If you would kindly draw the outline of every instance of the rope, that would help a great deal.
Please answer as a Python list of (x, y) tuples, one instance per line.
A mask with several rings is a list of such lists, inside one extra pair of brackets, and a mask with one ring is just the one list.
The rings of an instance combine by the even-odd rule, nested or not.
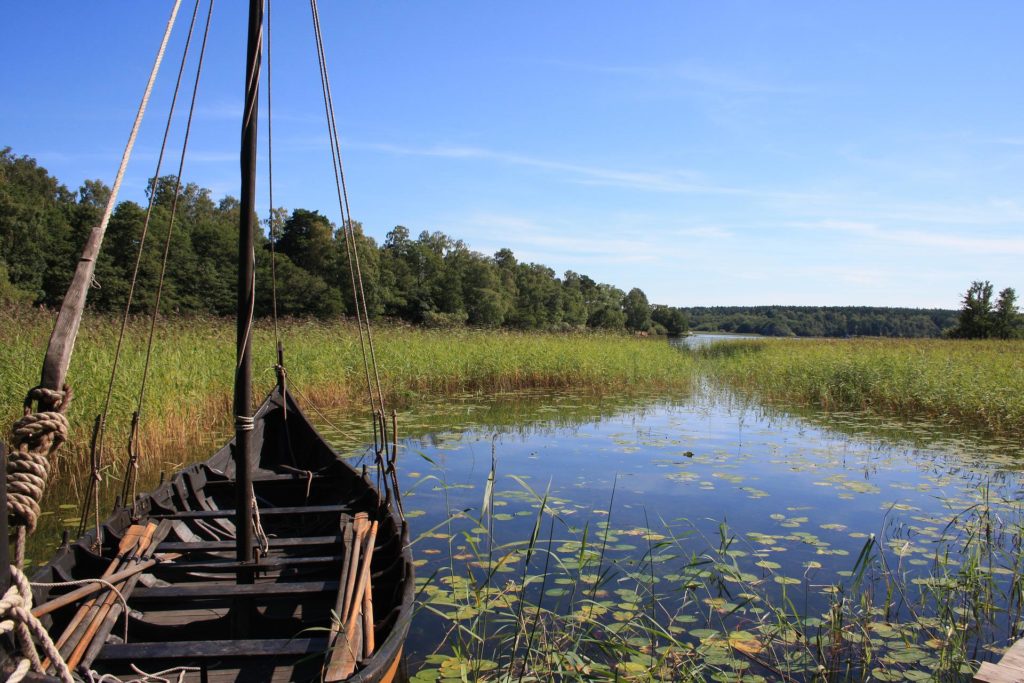
[[(65, 385), (63, 392), (37, 387), (29, 390), (24, 403), (24, 416), (13, 425), (11, 440), (12, 449), (9, 457), (6, 476), (9, 526), (23, 529), (30, 533), (35, 530), (40, 512), (40, 504), (48, 479), (52, 455), (68, 436), (69, 424), (65, 414), (73, 395), (69, 386)], [(53, 406), (56, 410), (36, 412), (31, 411), (33, 402), (45, 402)], [(19, 531), (19, 537), (23, 545), (24, 534)]]
[(194, 79), (189, 111), (187, 118), (172, 202), (165, 241), (155, 301), (151, 317), (146, 355), (136, 410), (141, 414), (151, 361), (156, 321), (158, 317), (169, 257), (170, 246), (179, 198), (179, 192), (195, 109), (200, 79), (210, 28), (214, 2), (211, 0), (209, 6)]
[[(188, 32), (166, 123), (155, 172), (151, 181), (147, 211), (143, 225), (124, 312), (116, 345), (107, 392), (102, 413), (99, 419), (93, 452), (93, 466), (96, 471), (102, 466), (106, 420), (110, 409), (126, 328), (135, 291), (143, 253), (156, 197), (156, 190), (179, 92), (182, 81), (199, 5), (197, 0)], [(94, 503), (98, 516), (99, 504), (98, 482), (94, 477), (90, 482), (90, 488), (85, 498), (86, 506), (82, 514), (78, 533), (80, 537), (85, 530), (85, 520), (89, 516), (90, 508)], [(182, 0), (176, 0), (158, 57), (161, 61)], [(131, 477), (131, 472), (126, 472), (126, 478), (122, 499), (126, 498), (128, 487), (127, 477)], [(151, 78), (151, 88), (155, 71)]]
[(171, 679), (164, 677), (177, 673), (177, 683), (183, 683), (186, 673), (201, 673), (201, 667), (179, 666), (152, 673), (145, 672), (133, 663), (129, 666), (135, 673), (139, 674), (140, 678), (122, 679), (110, 673), (101, 675), (93, 670), (88, 671), (88, 679), (90, 683), (172, 683)]
[(251, 504), (253, 512), (253, 531), (259, 546), (260, 557), (266, 557), (269, 553), (269, 540), (261, 524), (259, 508), (254, 491), (250, 484), (250, 490)]
[[(388, 441), (385, 405), (368, 312), (355, 231), (353, 224), (345, 177), (324, 45), (320, 24), (317, 0), (310, 0), (315, 37), (321, 74), (321, 83), (332, 153), (332, 162), (349, 263), (349, 269), (370, 407), (371, 411), (380, 415), (380, 442), (376, 441), (378, 433), (375, 416), (375, 462), (378, 474), (378, 481), (383, 480), (388, 490), (388, 474), (384, 456)], [(372, 365), (373, 382), (371, 382), (370, 371)], [(377, 389), (374, 397), (374, 384)]]
[(57, 675), (63, 683), (74, 683), (71, 673), (46, 630), (38, 619), (31, 614), (32, 600), (31, 586), (23, 573), (16, 566), (10, 566), (12, 584), (0, 600), (0, 635), (13, 634), (18, 648), (20, 659), (15, 670), (7, 680), (12, 683), (22, 680), (30, 670), (45, 675), (35, 642), (53, 664)]
[(272, 312), (276, 344), (280, 349), (281, 341), (279, 329), (277, 298), (276, 263), (276, 241), (273, 197), (272, 122), (272, 96), (271, 23), (271, 0), (266, 0), (266, 53), (267, 75), (267, 140), (268, 174), (268, 227), (270, 239), (271, 259), (271, 278)]

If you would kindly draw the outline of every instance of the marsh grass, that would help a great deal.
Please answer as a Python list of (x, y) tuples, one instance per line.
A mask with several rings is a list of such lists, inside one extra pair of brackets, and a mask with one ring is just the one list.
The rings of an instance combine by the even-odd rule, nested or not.
[[(422, 397), (472, 392), (493, 393), (532, 389), (572, 389), (603, 393), (690, 387), (693, 380), (693, 362), (661, 341), (611, 334), (546, 334), (475, 330), (428, 330), (399, 325), (375, 326), (374, 341), (381, 382), (389, 403), (403, 410)], [(233, 321), (213, 318), (171, 317), (158, 321), (140, 423), (141, 481), (152, 482), (163, 471), (203, 458), (228, 437), (235, 336)], [(286, 320), (281, 328), (290, 383), (312, 407), (364, 411), (368, 402), (362, 352), (356, 327), (350, 323)], [(87, 469), (89, 444), (95, 418), (104, 406), (120, 324), (116, 317), (87, 317), (78, 338), (68, 378), (76, 394), (70, 410), (72, 432), (51, 474), (51, 487), (61, 487), (61, 499), (73, 500)], [(49, 311), (19, 307), (0, 314), (0, 412), (9, 426), (20, 414), (22, 397), (36, 383), (55, 314)], [(104, 453), (105, 475), (116, 482), (122, 475), (131, 416), (137, 405), (143, 371), (148, 320), (139, 318), (129, 322), (111, 402)], [(275, 382), (274, 328), (265, 321), (257, 325), (254, 340), (254, 400), (259, 401)]]
[(693, 353), (707, 374), (737, 390), (753, 394), (759, 399), (815, 406), (827, 410), (865, 410), (884, 415), (906, 418), (925, 418), (946, 427), (978, 429), (993, 435), (1024, 436), (1024, 341), (855, 339), (851, 340), (770, 340), (740, 341), (711, 345)]

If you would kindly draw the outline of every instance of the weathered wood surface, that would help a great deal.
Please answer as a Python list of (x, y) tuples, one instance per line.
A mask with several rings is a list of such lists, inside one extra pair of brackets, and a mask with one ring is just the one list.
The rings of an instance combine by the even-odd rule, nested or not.
[(1024, 640), (1020, 640), (1010, 647), (997, 664), (984, 661), (972, 680), (979, 683), (1024, 683)]
[(229, 600), (236, 596), (244, 595), (254, 597), (285, 597), (302, 594), (316, 594), (336, 591), (339, 585), (337, 581), (313, 581), (294, 583), (263, 583), (249, 584), (219, 583), (176, 585), (161, 587), (139, 587), (133, 593), (133, 602), (159, 600), (187, 600), (197, 598), (222, 598)]
[[(310, 506), (286, 507), (269, 507), (260, 510), (260, 517), (284, 515), (320, 514), (351, 512), (351, 505), (312, 505)], [(174, 513), (157, 513), (150, 515), (150, 519), (209, 519), (235, 517), (236, 509), (217, 509), (215, 510), (186, 510)]]
[[(234, 549), (234, 541), (189, 541), (187, 542), (165, 542), (160, 545), (159, 551), (176, 552), (181, 553), (226, 551)], [(341, 542), (341, 535), (329, 535), (325, 536), (269, 538), (270, 549), (295, 548), (311, 546), (332, 545)]]
[[(92, 283), (96, 260), (103, 240), (105, 226), (97, 226), (92, 229), (84, 247), (71, 283), (63, 300), (47, 350), (42, 371), (41, 386), (54, 390), (62, 390), (70, 362), (88, 291)], [(53, 406), (44, 406), (47, 410)]]
[(328, 640), (322, 638), (261, 639), (237, 639), (213, 641), (180, 641), (165, 643), (132, 643), (106, 644), (101, 651), (97, 660), (114, 660), (139, 661), (149, 659), (173, 659), (192, 660), (218, 658), (298, 656), (325, 652)]

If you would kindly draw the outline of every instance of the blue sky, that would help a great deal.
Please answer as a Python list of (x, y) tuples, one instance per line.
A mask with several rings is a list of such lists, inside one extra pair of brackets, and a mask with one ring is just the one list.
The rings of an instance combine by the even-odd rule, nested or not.
[[(954, 307), (974, 278), (1019, 288), (1024, 242), (1024, 55), (1022, 2), (899, 2), (557, 2), (322, 2), (321, 12), (354, 215), (378, 241), (395, 225), (446, 232), (485, 254), (510, 246), (520, 259), (582, 272), (625, 289), (639, 285), (653, 302), (684, 306), (768, 304)], [(90, 177), (111, 183), (171, 2), (3, 3), (0, 14), (6, 37), (0, 43), (0, 143), (35, 158), (72, 189)], [(321, 209), (338, 219), (307, 2), (277, 0), (273, 8), (275, 205)], [(221, 195), (237, 193), (237, 151), (244, 43), (243, 2), (218, 1), (185, 177)], [(121, 197), (139, 200), (153, 168), (190, 7), (185, 3)]]

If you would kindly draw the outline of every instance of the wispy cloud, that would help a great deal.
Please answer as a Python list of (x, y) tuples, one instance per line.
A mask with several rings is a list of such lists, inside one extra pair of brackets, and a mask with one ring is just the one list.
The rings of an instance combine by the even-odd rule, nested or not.
[(605, 237), (599, 234), (580, 236), (572, 235), (565, 225), (553, 225), (520, 216), (490, 213), (478, 213), (467, 218), (459, 229), (469, 229), (489, 235), (501, 235), (502, 243), (492, 248), (509, 247), (524, 260), (538, 259), (546, 264), (554, 257), (566, 257), (570, 262), (591, 263), (601, 262), (614, 263), (649, 263), (662, 259), (662, 249), (655, 243), (631, 237)]
[(454, 146), (440, 145), (429, 147), (411, 147), (389, 144), (359, 144), (358, 146), (396, 155), (491, 161), (509, 165), (533, 168), (553, 172), (563, 173), (568, 181), (585, 184), (609, 186), (663, 193), (741, 196), (768, 199), (803, 200), (813, 198), (808, 194), (722, 185), (700, 181), (700, 174), (690, 170), (654, 171), (635, 171), (572, 163), (469, 146)]
[(975, 254), (1003, 255), (1012, 254), (1024, 254), (1024, 238), (1013, 237), (968, 235), (945, 232), (910, 229), (889, 229), (873, 223), (854, 221), (829, 219), (810, 223), (793, 224), (804, 228), (848, 233), (873, 240), (902, 244), (917, 248), (934, 248), (968, 252)]

